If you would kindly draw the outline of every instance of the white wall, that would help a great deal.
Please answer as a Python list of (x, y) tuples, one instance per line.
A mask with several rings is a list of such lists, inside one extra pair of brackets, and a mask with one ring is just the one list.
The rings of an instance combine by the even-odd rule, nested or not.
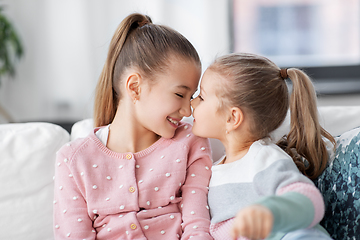
[[(95, 86), (105, 60), (109, 43), (116, 28), (123, 18), (136, 11), (147, 14), (152, 17), (154, 22), (167, 25), (177, 30), (190, 40), (198, 51), (205, 69), (216, 56), (228, 53), (230, 49), (229, 0), (58, 0), (1, 0), (0, 5), (5, 6), (5, 13), (12, 21), (20, 35), (25, 48), (25, 54), (17, 66), (17, 74), (14, 79), (2, 81), (0, 88), (0, 111), (3, 106), (16, 122), (33, 121), (74, 121), (87, 118), (92, 116), (93, 99)], [(319, 105), (360, 105), (360, 94), (347, 96), (324, 96), (319, 98)], [(0, 123), (6, 122), (5, 118), (0, 114)]]
[[(14, 79), (2, 81), (0, 88), (0, 102), (2, 107), (6, 109), (15, 121), (72, 121), (90, 117), (92, 113), (94, 89), (104, 63), (109, 43), (116, 28), (123, 18), (136, 11), (147, 14), (152, 18), (153, 22), (167, 25), (177, 30), (190, 40), (198, 51), (205, 69), (216, 55), (221, 55), (229, 52), (228, 0), (101, 0), (3, 0), (0, 5), (5, 5), (5, 13), (14, 24), (21, 38), (25, 48), (25, 54), (17, 66), (17, 73)], [(0, 123), (5, 121), (0, 116)]]

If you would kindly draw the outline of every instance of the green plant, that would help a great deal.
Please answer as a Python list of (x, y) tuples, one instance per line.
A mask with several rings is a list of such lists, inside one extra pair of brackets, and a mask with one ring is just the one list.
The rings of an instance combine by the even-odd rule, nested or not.
[(15, 73), (15, 63), (16, 59), (20, 59), (24, 53), (22, 45), (20, 39), (11, 23), (3, 13), (3, 7), (0, 7), (0, 85), (3, 76), (6, 75), (13, 76)]

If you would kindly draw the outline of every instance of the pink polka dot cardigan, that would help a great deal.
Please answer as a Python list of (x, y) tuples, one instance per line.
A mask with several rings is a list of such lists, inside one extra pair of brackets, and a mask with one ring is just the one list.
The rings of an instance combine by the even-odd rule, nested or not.
[(55, 239), (104, 239), (108, 240), (117, 239), (167, 239), (212, 239), (209, 234), (210, 217), (207, 202), (208, 186), (211, 174), (211, 152), (208, 140), (194, 136), (191, 132), (191, 125), (183, 124), (178, 127), (175, 136), (171, 139), (162, 138), (145, 150), (135, 153), (116, 153), (105, 147), (95, 135), (96, 129), (86, 138), (77, 140), (62, 147), (57, 154), (55, 182), (54, 217), (54, 229)]

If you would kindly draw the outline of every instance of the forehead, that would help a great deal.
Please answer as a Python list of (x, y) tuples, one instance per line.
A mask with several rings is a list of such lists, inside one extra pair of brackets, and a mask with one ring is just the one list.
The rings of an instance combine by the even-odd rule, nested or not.
[(159, 80), (162, 85), (167, 85), (168, 87), (182, 89), (180, 90), (193, 91), (197, 88), (200, 79), (201, 71), (201, 67), (193, 61), (189, 60), (185, 60), (182, 58), (171, 58), (166, 71), (158, 75)]
[(216, 89), (221, 86), (221, 85), (223, 81), (223, 77), (217, 73), (210, 69), (207, 69), (202, 77), (200, 87), (203, 89), (207, 91), (215, 92)]

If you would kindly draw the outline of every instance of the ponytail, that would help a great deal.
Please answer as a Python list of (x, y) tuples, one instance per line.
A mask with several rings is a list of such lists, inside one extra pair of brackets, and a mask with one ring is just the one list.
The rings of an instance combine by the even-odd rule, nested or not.
[(106, 60), (96, 88), (94, 108), (94, 126), (97, 127), (110, 124), (114, 118), (121, 98), (120, 85), (121, 77), (127, 67), (136, 67), (142, 74), (150, 79), (156, 72), (163, 71), (167, 66), (170, 54), (176, 54), (201, 66), (199, 57), (194, 47), (184, 36), (172, 29), (161, 25), (152, 24), (151, 18), (145, 15), (134, 13), (125, 18), (118, 27), (111, 41)]
[(321, 127), (318, 118), (318, 111), (316, 102), (316, 94), (312, 83), (308, 76), (301, 70), (294, 68), (287, 69), (287, 74), (293, 84), (293, 88), (290, 100), (290, 131), (288, 135), (278, 142), (278, 145), (286, 151), (293, 159), (300, 171), (309, 178), (315, 180), (323, 171), (327, 165), (328, 156), (323, 136), (329, 140), (335, 145), (335, 141), (331, 134)]
[(151, 19), (147, 16), (139, 14), (132, 14), (125, 18), (120, 24), (111, 41), (106, 61), (99, 79), (98, 83), (96, 87), (96, 91), (94, 107), (94, 126), (97, 127), (106, 125), (112, 122), (116, 112), (118, 106), (119, 98), (119, 90), (114, 88), (113, 84), (114, 78), (114, 72), (115, 64), (121, 51), (126, 39), (128, 35), (131, 30), (150, 22), (151, 24)]

